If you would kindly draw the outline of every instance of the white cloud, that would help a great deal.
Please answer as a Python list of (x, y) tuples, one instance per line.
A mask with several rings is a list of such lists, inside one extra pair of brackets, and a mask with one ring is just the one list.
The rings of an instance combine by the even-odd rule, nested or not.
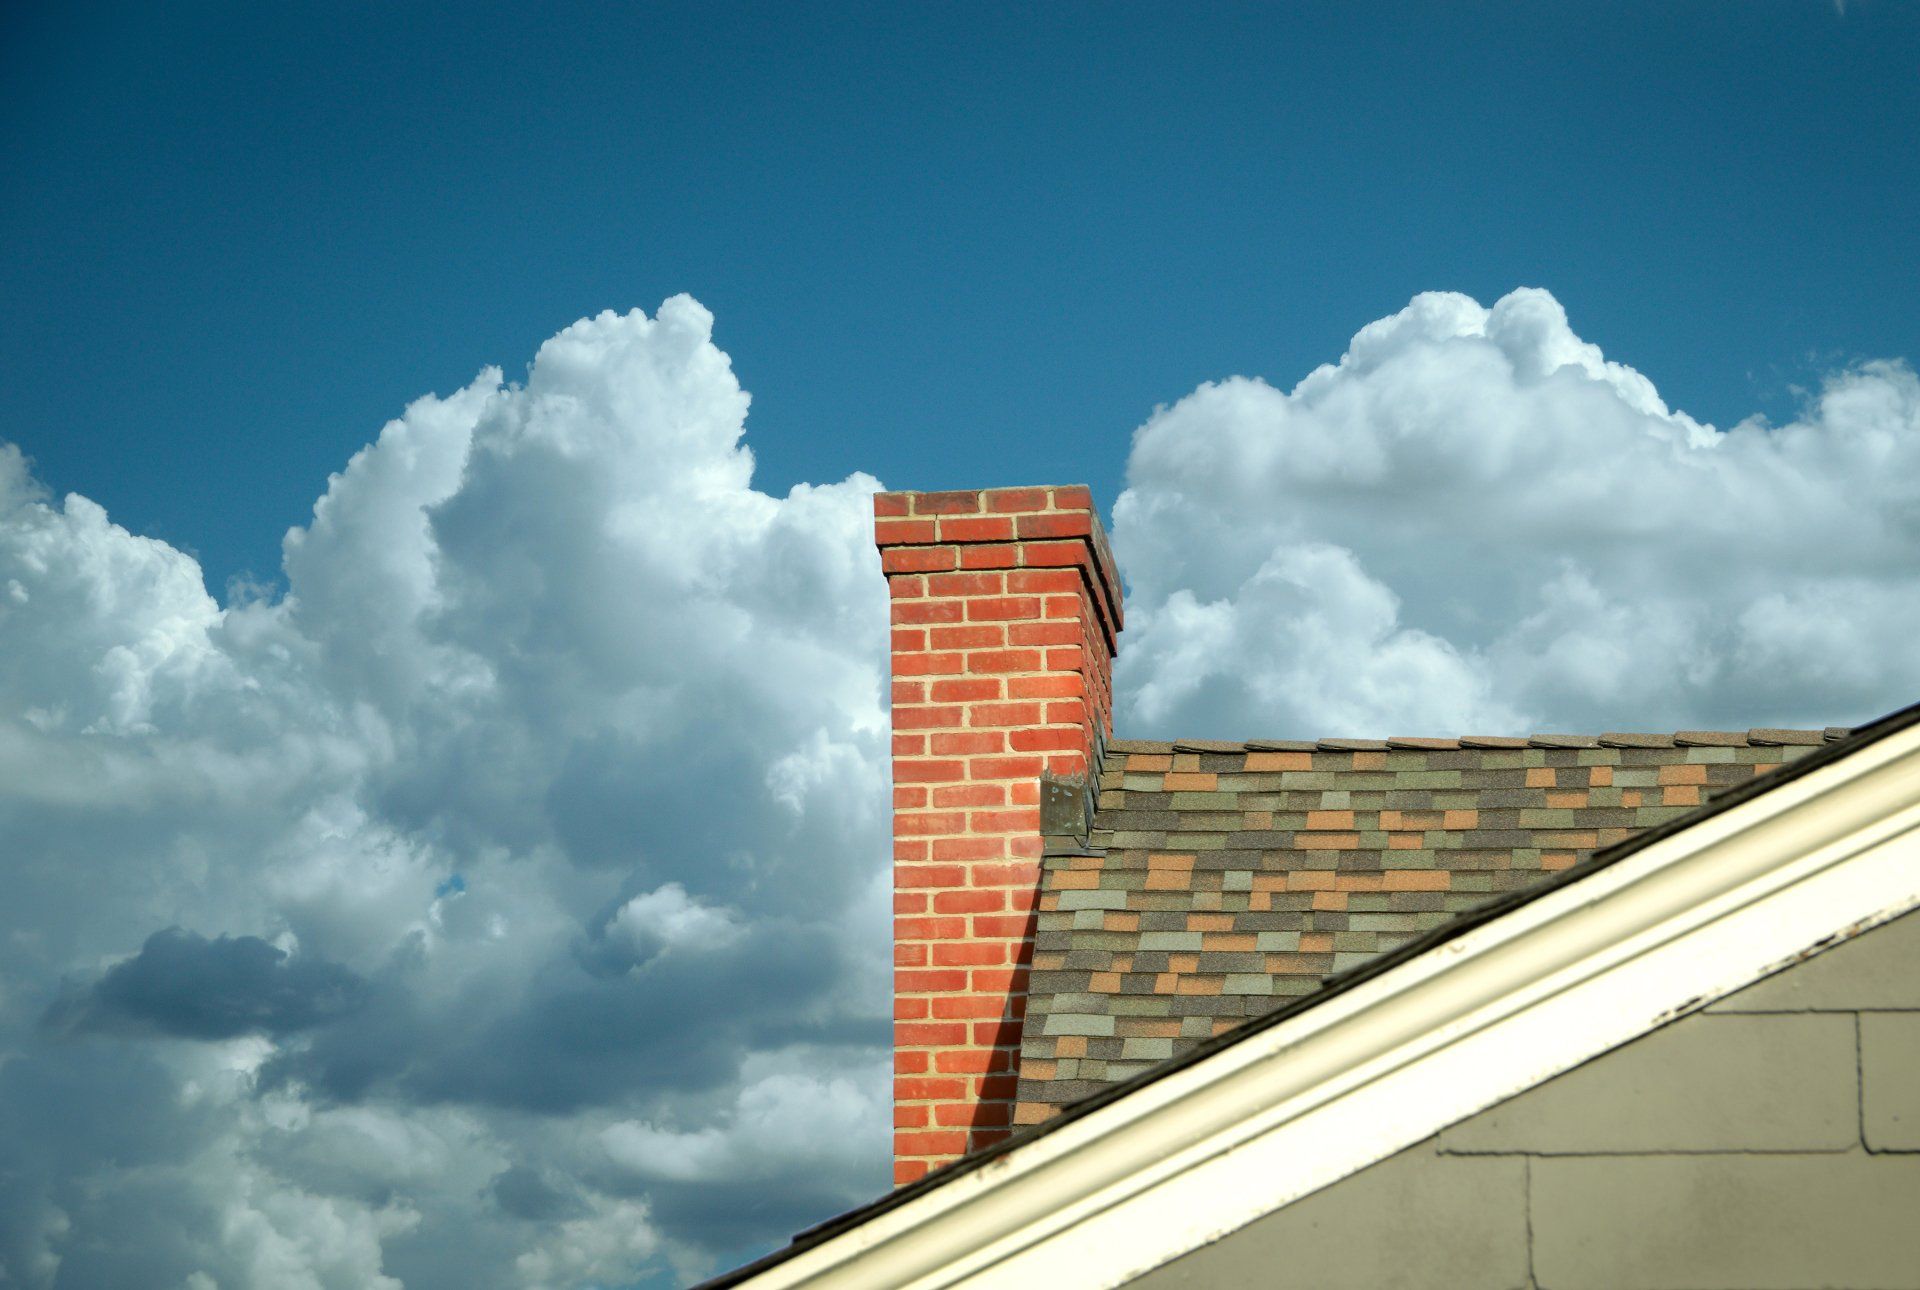
[(0, 832), (9, 839), (0, 957), (0, 1266), (21, 1283), (280, 1285), (605, 1285), (742, 1254), (885, 1184), (884, 1132), (819, 1164), (786, 1212), (757, 1214), (728, 1179), (637, 1181), (594, 1144), (615, 1123), (732, 1126), (769, 1053), (824, 1089), (869, 1072), (886, 1039), (885, 999), (862, 978), (884, 959), (885, 612), (864, 476), (775, 497), (756, 491), (741, 434), (748, 403), (697, 302), (678, 296), (658, 311), (584, 319), (543, 345), (520, 385), (491, 370), (454, 395), (419, 399), (330, 480), (309, 524), (287, 535), (285, 595), (218, 605), (188, 555), (117, 527), (85, 497), (48, 498), (15, 448), (0, 444)]
[(1153, 416), (1136, 434), (1113, 538), (1130, 583), (1128, 630), (1119, 662), (1120, 724), (1133, 734), (1248, 737), (1852, 723), (1920, 697), (1920, 660), (1907, 645), (1920, 625), (1920, 380), (1902, 363), (1869, 363), (1834, 375), (1796, 421), (1776, 428), (1752, 420), (1722, 432), (1667, 407), (1649, 380), (1578, 338), (1549, 293), (1522, 289), (1485, 308), (1458, 294), (1429, 294), (1357, 333), (1344, 356), (1285, 391), (1242, 377), (1207, 385)]
[(609, 934), (623, 938), (641, 960), (666, 950), (706, 951), (722, 949), (735, 942), (744, 930), (737, 916), (730, 910), (708, 906), (689, 897), (680, 883), (668, 883), (653, 891), (634, 897), (621, 907), (609, 924)]
[[(519, 384), (490, 369), (462, 391), (416, 401), (329, 482), (309, 524), (287, 535), (284, 595), (216, 603), (187, 554), (122, 530), (85, 497), (49, 498), (16, 450), (0, 443), (0, 866), (0, 1266), (17, 1283), (501, 1286), (684, 1280), (886, 1188), (887, 961), (885, 612), (864, 475), (775, 497), (753, 489), (742, 392), (699, 304), (681, 296), (657, 311), (584, 319), (544, 345)], [(1916, 690), (1920, 385), (1903, 366), (1869, 365), (1836, 376), (1794, 426), (1713, 431), (1664, 408), (1651, 384), (1578, 340), (1544, 293), (1518, 293), (1487, 311), (1459, 296), (1424, 296), (1287, 394), (1240, 378), (1201, 388), (1140, 430), (1114, 535), (1133, 589), (1120, 673), (1122, 731), (1233, 735), (1853, 720)]]

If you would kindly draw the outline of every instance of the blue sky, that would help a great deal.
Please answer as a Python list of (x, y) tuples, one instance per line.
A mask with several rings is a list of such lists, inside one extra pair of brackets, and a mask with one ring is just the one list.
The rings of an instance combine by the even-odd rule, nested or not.
[(232, 572), (277, 576), (279, 536), (306, 515), (316, 483), (418, 393), (455, 389), (488, 362), (516, 369), (537, 342), (577, 316), (691, 291), (710, 307), (754, 401), (752, 439), (768, 488), (865, 469), (897, 487), (1084, 478), (1108, 505), (1120, 489), (1127, 431), (1201, 381), (1240, 372), (1288, 386), (1417, 291), (1452, 288), (1485, 300), (1526, 284), (1553, 290), (1584, 337), (1653, 376), (1670, 402), (1722, 427), (1755, 412), (1784, 418), (1821, 370), (1851, 359), (1920, 354), (1920, 262), (1912, 253), (1920, 114), (1920, 10), (1904, 4), (1764, 4), (971, 7), (328, 5), (10, 6), (0, 44), (0, 135), (9, 181), (0, 192), (0, 362), (13, 377), (6, 425), (52, 487), (92, 495), (120, 522), (200, 552), (216, 592)]
[(885, 590), (871, 542), (871, 489), (1088, 481), (1108, 516), (1129, 599), (1113, 689), (1123, 736), (1240, 738), (1850, 725), (1920, 698), (1920, 161), (1920, 5), (1806, 4), (778, 7), (68, 4), (0, 11), (0, 863), (0, 1278), (42, 1290), (284, 1285), (468, 1290), (678, 1284), (745, 1259), (888, 1186), (890, 910)]

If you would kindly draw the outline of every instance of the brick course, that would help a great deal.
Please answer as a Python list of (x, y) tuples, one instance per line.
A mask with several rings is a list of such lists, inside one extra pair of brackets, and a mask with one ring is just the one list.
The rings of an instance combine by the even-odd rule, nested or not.
[(1072, 486), (876, 495), (875, 534), (891, 595), (895, 811), (895, 1180), (901, 1183), (1010, 1133), (1040, 873), (1039, 775), (1086, 776), (1096, 772), (1111, 729), (1111, 664), (1122, 623), (1118, 577), (1087, 488)]

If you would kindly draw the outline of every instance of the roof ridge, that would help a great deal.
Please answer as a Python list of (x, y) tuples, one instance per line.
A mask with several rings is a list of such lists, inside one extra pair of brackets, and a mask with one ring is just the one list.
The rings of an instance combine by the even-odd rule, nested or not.
[(1688, 730), (1669, 732), (1606, 732), (1595, 735), (1539, 733), (1523, 736), (1464, 735), (1455, 737), (1393, 736), (1383, 739), (1328, 737), (1315, 740), (1255, 739), (1245, 741), (1112, 739), (1107, 742), (1107, 751), (1131, 754), (1423, 750), (1619, 747), (1623, 748), (1808, 746), (1836, 742), (1851, 735), (1853, 727), (1831, 726), (1816, 729), (1755, 727), (1742, 731)]

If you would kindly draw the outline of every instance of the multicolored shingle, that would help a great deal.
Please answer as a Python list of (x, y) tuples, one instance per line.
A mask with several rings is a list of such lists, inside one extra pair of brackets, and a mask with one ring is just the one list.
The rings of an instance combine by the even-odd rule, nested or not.
[(1280, 741), (1239, 743), (1114, 741), (1106, 750), (1088, 845), (1059, 847), (1046, 858), (1023, 1035), (1016, 1121), (1026, 1124), (1319, 985), (1323, 978), (1387, 951), (1488, 898), (1573, 864), (1579, 855), (1665, 821), (1846, 731), (1826, 729), (1499, 738)]

